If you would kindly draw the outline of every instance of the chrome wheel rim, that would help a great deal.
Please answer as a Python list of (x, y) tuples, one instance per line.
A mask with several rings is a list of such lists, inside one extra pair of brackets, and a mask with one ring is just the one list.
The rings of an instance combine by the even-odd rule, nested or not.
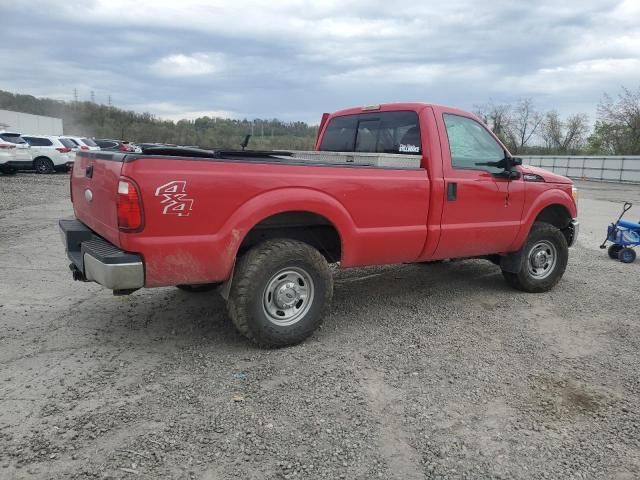
[(528, 271), (531, 276), (537, 279), (543, 279), (549, 276), (553, 271), (557, 262), (557, 249), (550, 241), (543, 240), (536, 243), (529, 252), (528, 257)]
[(295, 267), (283, 269), (271, 277), (263, 293), (263, 310), (269, 321), (279, 326), (289, 326), (294, 324), (304, 317), (309, 310), (313, 302), (315, 288), (311, 276), (303, 269)]

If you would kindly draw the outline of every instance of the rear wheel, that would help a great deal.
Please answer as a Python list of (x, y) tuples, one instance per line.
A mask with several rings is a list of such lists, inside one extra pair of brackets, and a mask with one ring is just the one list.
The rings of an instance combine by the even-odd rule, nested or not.
[(53, 163), (49, 158), (45, 157), (40, 157), (35, 159), (33, 163), (33, 167), (37, 173), (42, 174), (46, 174), (53, 173), (55, 170)]
[(257, 245), (240, 258), (236, 266), (227, 306), (229, 314), (238, 331), (258, 345), (269, 348), (280, 347), (300, 343), (312, 334), (320, 325), (330, 306), (333, 292), (333, 279), (327, 261), (317, 250), (302, 242), (286, 239), (276, 239)]
[(535, 293), (546, 292), (555, 286), (561, 278), (566, 268), (568, 260), (568, 247), (566, 239), (560, 230), (552, 225), (541, 222), (535, 222), (531, 230), (522, 251), (520, 269), (518, 273), (503, 271), (503, 275), (508, 284), (517, 289), (528, 292)]
[(624, 248), (620, 245), (614, 244), (608, 248), (608, 254), (611, 259), (616, 259), (616, 261), (619, 257), (618, 256), (619, 252)]
[(624, 263), (632, 263), (635, 261), (636, 257), (636, 253), (633, 249), (629, 248), (622, 248), (619, 253), (618, 256), (619, 260)]

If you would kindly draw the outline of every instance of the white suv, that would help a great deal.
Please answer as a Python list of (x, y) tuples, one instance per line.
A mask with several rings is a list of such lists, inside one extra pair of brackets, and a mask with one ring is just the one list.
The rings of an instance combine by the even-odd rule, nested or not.
[(31, 147), (31, 151), (33, 160), (31, 166), (37, 173), (52, 173), (57, 170), (67, 170), (73, 163), (75, 159), (74, 145), (71, 140), (60, 138), (55, 136), (23, 135), (22, 137)]
[(73, 150), (77, 151), (100, 150), (100, 147), (92, 140), (88, 138), (71, 136), (64, 136), (59, 138), (68, 139), (76, 144), (76, 148)]
[(31, 165), (32, 159), (29, 145), (26, 142), (19, 134), (8, 132), (0, 132), (0, 172), (7, 174), (15, 173), (18, 167), (22, 165)]

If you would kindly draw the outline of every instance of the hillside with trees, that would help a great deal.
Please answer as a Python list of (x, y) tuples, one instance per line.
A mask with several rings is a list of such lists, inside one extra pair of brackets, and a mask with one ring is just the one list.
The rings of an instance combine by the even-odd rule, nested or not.
[[(250, 149), (309, 149), (313, 147), (317, 127), (301, 122), (285, 122), (275, 119), (243, 120), (202, 116), (194, 120), (171, 121), (158, 118), (149, 113), (140, 113), (86, 101), (68, 102), (0, 91), (0, 109), (57, 117), (63, 119), (65, 133), (100, 138), (115, 138), (138, 142), (157, 142), (184, 145), (196, 145), (207, 148), (238, 148), (246, 134), (253, 133)], [(586, 114), (579, 113), (563, 116), (555, 110), (540, 111), (530, 97), (511, 104), (491, 102), (475, 106), (474, 111), (503, 141), (514, 154), (561, 155), (640, 155), (640, 87), (635, 91), (625, 88), (615, 98), (605, 93), (598, 106), (596, 119), (593, 125)]]
[(285, 122), (275, 119), (242, 120), (223, 118), (201, 117), (194, 120), (182, 120), (175, 122), (158, 118), (148, 113), (139, 113), (105, 105), (88, 102), (68, 102), (0, 91), (0, 109), (63, 118), (64, 134), (104, 138), (122, 139), (137, 142), (155, 142), (206, 147), (238, 148), (245, 136), (253, 132), (249, 148), (258, 149), (313, 149), (317, 127), (301, 122)]

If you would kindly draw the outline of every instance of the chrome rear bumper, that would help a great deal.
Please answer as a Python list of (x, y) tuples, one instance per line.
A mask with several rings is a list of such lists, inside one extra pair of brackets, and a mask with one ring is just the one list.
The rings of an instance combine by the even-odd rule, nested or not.
[(144, 287), (144, 268), (142, 257), (136, 254), (125, 252), (94, 233), (82, 223), (75, 219), (66, 219), (59, 222), (62, 239), (68, 256), (72, 263), (70, 267), (74, 275), (74, 279), (95, 282), (109, 289), (116, 291), (130, 291)]

